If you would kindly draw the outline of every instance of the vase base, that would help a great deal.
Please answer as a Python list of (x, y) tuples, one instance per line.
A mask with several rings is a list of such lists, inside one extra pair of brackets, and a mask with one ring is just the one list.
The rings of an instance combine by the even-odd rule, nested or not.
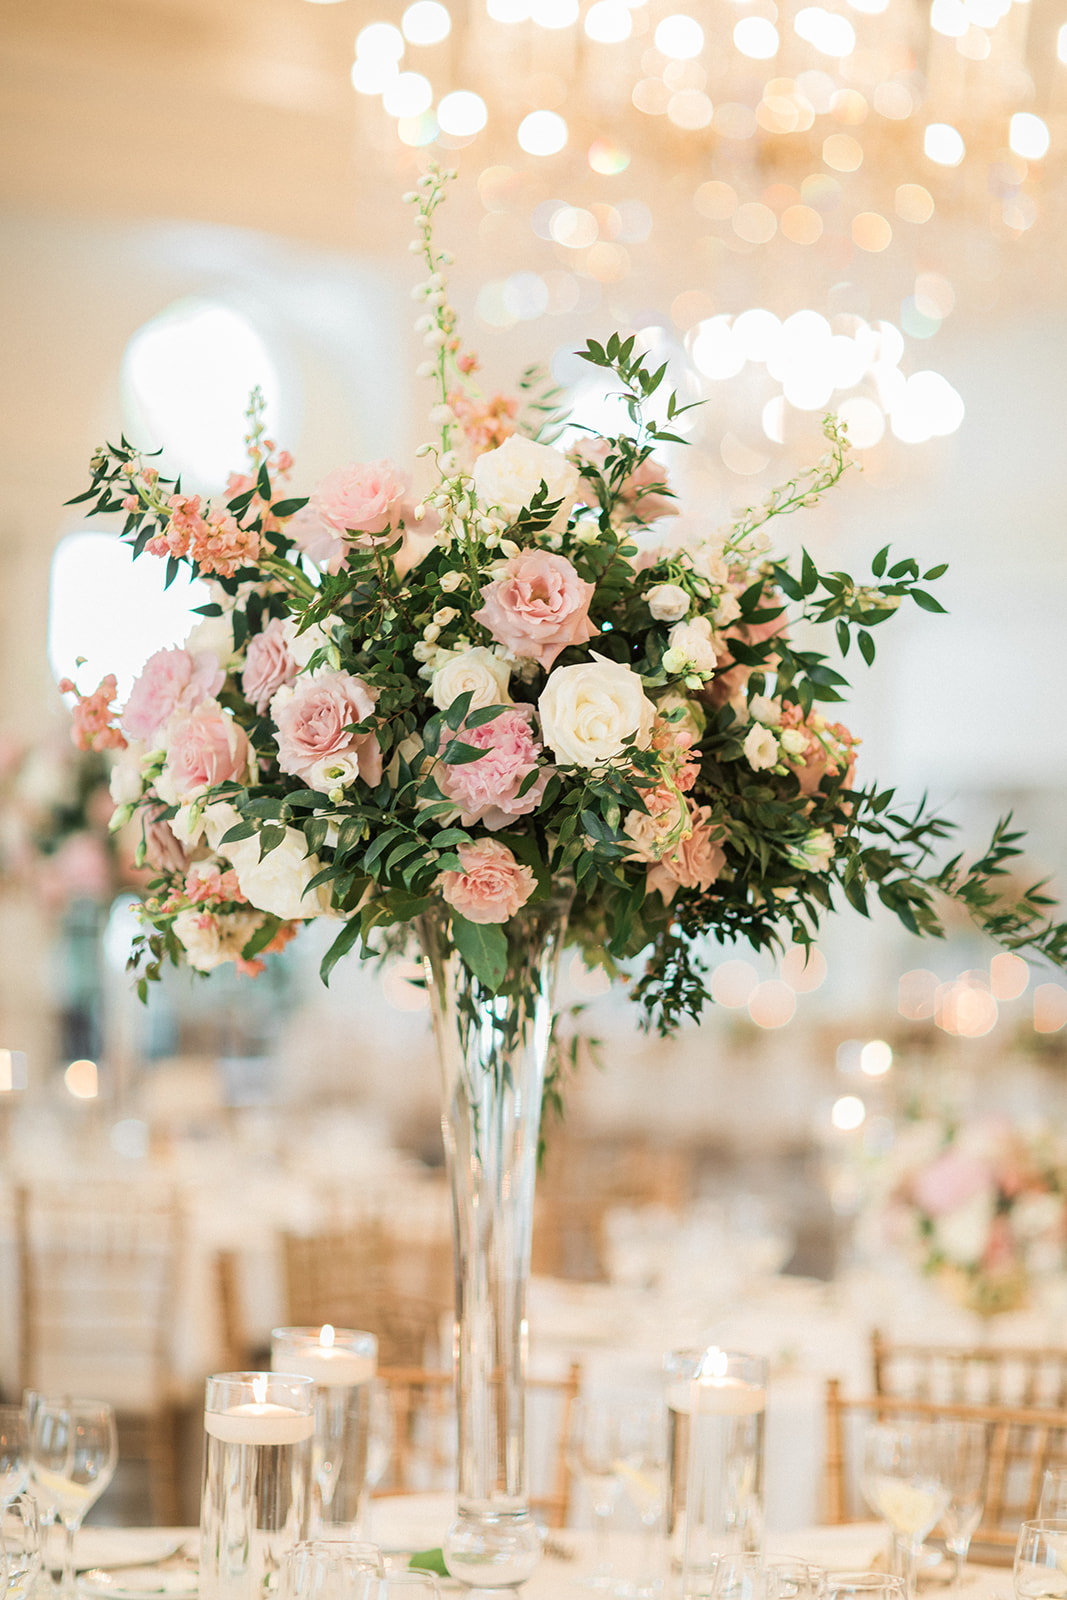
[(443, 1553), (449, 1572), (462, 1583), (472, 1600), (518, 1600), (518, 1587), (528, 1579), (539, 1564), (542, 1553), (541, 1536), (528, 1509), (504, 1512), (462, 1504), (445, 1542)]

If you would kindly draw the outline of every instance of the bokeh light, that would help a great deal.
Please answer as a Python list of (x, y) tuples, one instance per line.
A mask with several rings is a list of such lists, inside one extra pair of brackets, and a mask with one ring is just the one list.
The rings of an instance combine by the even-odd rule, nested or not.
[(893, 1052), (891, 1047), (885, 1040), (873, 1039), (864, 1044), (860, 1052), (860, 1071), (868, 1077), (877, 1078), (885, 1075), (890, 1071), (893, 1061)]
[(549, 156), (557, 153), (565, 147), (568, 139), (568, 128), (563, 118), (551, 110), (538, 110), (528, 114), (520, 123), (517, 132), (517, 139), (521, 148), (529, 154), (537, 156)]
[(445, 5), (436, 0), (416, 0), (404, 11), (401, 23), (403, 35), (410, 43), (423, 46), (439, 43), (447, 37), (451, 30), (451, 16)]
[(752, 15), (740, 19), (733, 30), (733, 41), (739, 52), (750, 59), (759, 60), (769, 60), (777, 54), (779, 47), (779, 34), (773, 23), (764, 17)]
[(739, 1009), (745, 1007), (759, 982), (758, 975), (752, 965), (742, 960), (729, 960), (718, 965), (711, 974), (709, 987), (713, 1002), (727, 1009)]
[(631, 36), (633, 25), (631, 11), (619, 0), (596, 0), (585, 16), (584, 27), (587, 35), (596, 42), (609, 43), (623, 42)]
[(92, 1099), (98, 1096), (98, 1073), (97, 1064), (90, 1059), (82, 1058), (70, 1062), (64, 1074), (64, 1082), (69, 1093), (74, 1097), (80, 1099)]
[(939, 165), (950, 167), (959, 166), (967, 153), (964, 141), (958, 130), (949, 123), (932, 123), (927, 126), (924, 133), (924, 152), (929, 159)]
[(758, 984), (749, 997), (748, 1010), (752, 1021), (762, 1028), (769, 1030), (777, 1029), (789, 1023), (795, 1015), (797, 1002), (794, 990), (786, 983), (776, 978)]
[(1009, 146), (1014, 153), (1028, 160), (1041, 160), (1048, 152), (1051, 140), (1049, 127), (1042, 118), (1033, 113), (1021, 112), (1011, 116), (1009, 135)]
[(442, 131), (454, 137), (471, 137), (487, 125), (488, 115), (486, 104), (480, 96), (470, 91), (458, 90), (444, 96), (437, 107), (437, 119)]
[(704, 45), (704, 30), (694, 18), (682, 13), (676, 13), (663, 18), (655, 29), (655, 47), (665, 56), (678, 60), (688, 60), (700, 55)]
[(999, 952), (990, 959), (990, 982), (991, 992), (998, 1001), (1008, 1001), (1020, 998), (1029, 985), (1030, 973), (1027, 961), (1010, 952)]
[(1040, 984), (1035, 988), (1033, 998), (1033, 1020), (1035, 1032), (1043, 1033), (1057, 1032), (1067, 1024), (1067, 988), (1057, 983)]
[(934, 1017), (937, 991), (941, 981), (935, 973), (926, 969), (914, 969), (902, 974), (898, 986), (898, 1011), (902, 1016), (911, 1020), (924, 1020)]
[(866, 1106), (862, 1099), (854, 1095), (846, 1095), (838, 1098), (834, 1103), (831, 1110), (831, 1121), (834, 1128), (843, 1132), (853, 1131), (861, 1127), (866, 1118)]

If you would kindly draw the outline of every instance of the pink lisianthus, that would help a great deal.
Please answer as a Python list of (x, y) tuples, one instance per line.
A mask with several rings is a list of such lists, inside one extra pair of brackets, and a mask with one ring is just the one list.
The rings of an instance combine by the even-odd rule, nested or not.
[(445, 901), (470, 922), (484, 924), (505, 922), (525, 904), (536, 888), (536, 880), (531, 868), (518, 863), (511, 850), (497, 840), (480, 839), (468, 845), (460, 845), (457, 850), (462, 871), (445, 871), (438, 877), (437, 884)]
[(177, 714), (165, 728), (167, 759), (157, 782), (158, 793), (167, 804), (176, 804), (213, 786), (231, 780), (242, 781), (247, 776), (250, 756), (249, 742), (242, 728), (213, 700), (206, 700), (191, 712)]
[(679, 887), (706, 891), (720, 875), (725, 864), (725, 856), (721, 841), (725, 835), (721, 825), (711, 825), (711, 807), (700, 807), (689, 801), (689, 830), (674, 848), (649, 867), (646, 883), (646, 892), (658, 891), (668, 905)]
[(382, 757), (377, 737), (371, 732), (358, 734), (351, 731), (351, 725), (367, 720), (373, 713), (377, 695), (360, 679), (345, 672), (322, 672), (299, 679), (294, 686), (280, 689), (271, 702), (271, 712), (278, 730), (278, 761), (282, 771), (301, 778), (315, 788), (327, 791), (348, 785), (358, 777), (373, 787), (381, 781)]
[(107, 674), (91, 694), (82, 696), (70, 678), (63, 678), (58, 686), (61, 693), (72, 693), (78, 696), (72, 714), (71, 739), (79, 749), (85, 751), (101, 751), (105, 749), (126, 749), (127, 741), (120, 729), (113, 724), (115, 715), (112, 705), (117, 695), (117, 680), (115, 674)]
[(249, 643), (242, 678), (243, 692), (258, 714), (263, 715), (275, 693), (295, 678), (299, 668), (290, 648), (285, 619), (274, 617), (262, 632), (254, 636)]
[(913, 1179), (914, 1200), (920, 1209), (935, 1218), (946, 1215), (958, 1209), (993, 1186), (992, 1173), (986, 1161), (957, 1149), (949, 1148)]
[(568, 558), (533, 548), (509, 559), (503, 574), (482, 588), (483, 606), (473, 616), (485, 626), (495, 640), (517, 656), (534, 659), (548, 672), (560, 652), (568, 646), (583, 644), (600, 632), (588, 618), (588, 608), (594, 593), (594, 585), (581, 579)]
[(474, 729), (460, 728), (457, 737), (464, 743), (487, 751), (479, 760), (452, 766), (441, 762), (433, 773), (442, 794), (459, 807), (464, 827), (480, 822), (492, 832), (506, 826), (512, 819), (532, 813), (539, 804), (552, 769), (545, 766), (531, 787), (521, 796), (519, 790), (526, 777), (537, 768), (542, 749), (532, 733), (533, 711), (528, 705), (514, 705), (501, 712), (494, 720)]
[(203, 701), (216, 697), (226, 680), (216, 656), (208, 651), (192, 654), (181, 647), (156, 651), (145, 664), (131, 689), (122, 717), (123, 726), (129, 735), (142, 741), (150, 748), (161, 729), (177, 711), (192, 711)]
[[(647, 523), (666, 515), (678, 515), (677, 504), (672, 495), (662, 492), (667, 486), (667, 469), (649, 456), (629, 475), (624, 479), (616, 491), (617, 503), (636, 521)], [(612, 447), (605, 438), (582, 442), (575, 453), (579, 461), (591, 463), (603, 474), (606, 459)]]
[(336, 469), (325, 477), (313, 490), (308, 508), (319, 520), (341, 535), (362, 534), (379, 535), (396, 522), (398, 506), (407, 491), (407, 481), (404, 475), (386, 459), (375, 462), (356, 464)]

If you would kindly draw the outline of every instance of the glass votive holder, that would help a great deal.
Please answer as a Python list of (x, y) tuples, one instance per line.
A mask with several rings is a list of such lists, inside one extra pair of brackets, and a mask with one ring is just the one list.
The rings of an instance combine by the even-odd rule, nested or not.
[(201, 1507), (199, 1588), (200, 1600), (265, 1600), (278, 1591), (281, 1568), (288, 1550), (305, 1535), (314, 1430), (314, 1387), (311, 1378), (292, 1374), (242, 1372), (217, 1375), (207, 1378), (204, 1415), (205, 1449)]
[(682, 1593), (689, 1600), (712, 1595), (719, 1560), (761, 1554), (763, 1535), (763, 1481), (767, 1362), (763, 1357), (711, 1347), (703, 1355), (689, 1385), (689, 1442), (685, 1494), (685, 1524)]
[[(375, 1580), (384, 1572), (381, 1550), (371, 1543), (336, 1539), (312, 1539), (297, 1543), (287, 1553), (283, 1567), (280, 1600), (352, 1600), (364, 1587), (362, 1576), (369, 1573)], [(374, 1587), (366, 1586), (372, 1596), (377, 1594)]]
[(326, 1326), (278, 1328), (272, 1331), (271, 1364), (274, 1371), (299, 1373), (310, 1378), (315, 1386), (315, 1425), (312, 1465), (312, 1501), (309, 1532), (354, 1538), (362, 1531), (368, 1485), (368, 1446), (370, 1437), (371, 1387), (377, 1371), (378, 1340), (371, 1332)]

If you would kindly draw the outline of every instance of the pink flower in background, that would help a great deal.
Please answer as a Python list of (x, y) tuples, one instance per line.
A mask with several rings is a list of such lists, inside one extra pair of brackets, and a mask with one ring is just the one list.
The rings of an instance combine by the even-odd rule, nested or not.
[[(778, 733), (784, 759), (796, 774), (803, 795), (816, 794), (823, 776), (843, 774), (844, 787), (852, 787), (857, 757), (856, 748), (859, 742), (842, 723), (829, 724), (819, 713), (812, 713), (806, 720), (797, 706), (783, 705)], [(803, 748), (794, 749), (801, 741), (802, 736)]]
[(279, 690), (270, 706), (278, 731), (278, 759), (281, 770), (303, 779), (313, 787), (325, 790), (346, 786), (358, 777), (373, 786), (381, 781), (382, 765), (381, 750), (374, 732), (355, 734), (349, 725), (362, 722), (373, 714), (376, 696), (361, 679), (345, 672), (326, 672), (299, 679), (294, 686)]
[(147, 864), (159, 872), (174, 872), (186, 870), (189, 864), (189, 856), (185, 848), (175, 835), (168, 821), (162, 818), (161, 813), (165, 808), (161, 806), (145, 813), (144, 838)]
[(289, 646), (285, 619), (275, 617), (271, 620), (263, 631), (253, 637), (249, 643), (242, 678), (243, 692), (260, 716), (265, 713), (272, 698), (278, 689), (297, 676), (298, 666)]
[(479, 839), (471, 844), (459, 846), (457, 850), (462, 870), (442, 872), (437, 881), (443, 897), (458, 913), (471, 922), (484, 924), (505, 922), (524, 905), (536, 888), (536, 879), (530, 868), (518, 863), (511, 850), (497, 840)]
[(981, 1264), (983, 1269), (994, 1274), (1003, 1274), (1011, 1272), (1016, 1267), (1018, 1256), (1014, 1237), (1008, 1219), (1003, 1216), (997, 1216), (991, 1222), (987, 1241)]
[(36, 875), (38, 888), (48, 906), (58, 908), (80, 898), (105, 903), (113, 893), (111, 861), (105, 841), (93, 833), (82, 830), (68, 835), (53, 854), (40, 859)]
[(398, 505), (407, 491), (407, 481), (402, 472), (386, 460), (337, 468), (325, 477), (312, 492), (308, 508), (317, 518), (342, 535), (352, 533), (380, 534), (396, 522)]
[(515, 705), (501, 712), (494, 720), (475, 729), (461, 727), (456, 737), (464, 743), (487, 751), (480, 760), (452, 766), (440, 762), (433, 773), (442, 794), (459, 807), (464, 827), (480, 822), (491, 831), (499, 830), (515, 817), (527, 815), (537, 808), (552, 769), (545, 766), (531, 787), (521, 797), (518, 792), (527, 775), (537, 768), (542, 749), (533, 734), (533, 709), (526, 705)]
[(128, 734), (143, 741), (150, 749), (156, 736), (177, 710), (191, 711), (205, 700), (215, 698), (225, 682), (225, 675), (216, 656), (208, 651), (192, 655), (182, 647), (159, 650), (149, 658), (133, 685), (122, 715), (123, 726)]
[(916, 1204), (932, 1217), (947, 1215), (994, 1186), (990, 1166), (981, 1159), (950, 1147), (914, 1178), (913, 1189)]
[[(658, 491), (667, 487), (667, 470), (662, 464), (649, 457), (624, 479), (617, 492), (621, 505), (636, 518), (646, 523), (666, 515), (678, 515), (678, 507), (674, 497)], [(605, 438), (582, 442), (575, 453), (579, 461), (589, 462), (602, 472), (611, 447)]]
[(587, 616), (595, 585), (581, 579), (569, 559), (534, 548), (510, 559), (502, 575), (482, 588), (483, 606), (473, 616), (489, 630), (493, 638), (516, 656), (535, 659), (547, 671), (564, 648), (585, 643), (600, 632)]
[(78, 698), (73, 708), (71, 737), (76, 746), (82, 751), (101, 751), (105, 749), (126, 749), (127, 741), (122, 732), (112, 723), (115, 716), (112, 705), (117, 695), (117, 680), (114, 674), (108, 674), (103, 678), (95, 691), (83, 697), (69, 678), (61, 679), (58, 688), (61, 693), (74, 693)]
[(207, 700), (191, 712), (177, 714), (167, 726), (167, 758), (157, 783), (160, 796), (169, 804), (177, 803), (210, 787), (229, 780), (245, 781), (248, 773), (250, 746), (243, 729), (213, 700)]

